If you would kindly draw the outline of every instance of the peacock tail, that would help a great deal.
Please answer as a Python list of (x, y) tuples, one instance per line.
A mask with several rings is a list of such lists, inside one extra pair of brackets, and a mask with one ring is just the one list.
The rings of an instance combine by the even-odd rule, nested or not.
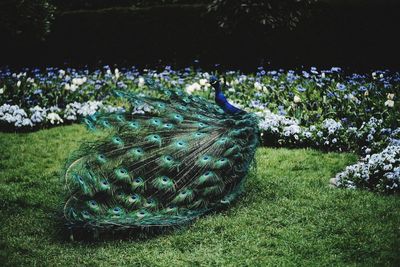
[(118, 92), (119, 96), (130, 104), (127, 112), (119, 114), (98, 113), (84, 119), (90, 129), (106, 133), (97, 140), (84, 144), (68, 162), (63, 177), (69, 195), (64, 207), (64, 216), (69, 228), (83, 227), (90, 228), (121, 228), (178, 226), (189, 222), (208, 212), (229, 206), (241, 192), (258, 144), (258, 125), (256, 115), (247, 112), (229, 113), (218, 105), (198, 96), (188, 95), (181, 91), (163, 90), (164, 98), (155, 98), (127, 92)]

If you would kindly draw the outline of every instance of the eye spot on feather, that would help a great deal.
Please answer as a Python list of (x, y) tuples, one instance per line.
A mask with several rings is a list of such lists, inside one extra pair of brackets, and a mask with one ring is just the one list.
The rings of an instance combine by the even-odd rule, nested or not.
[(133, 204), (139, 204), (141, 201), (141, 197), (137, 194), (132, 194), (128, 199), (128, 203)]
[(149, 215), (149, 212), (145, 210), (141, 210), (137, 212), (136, 215), (139, 219), (142, 218), (147, 217), (145, 216)]
[(123, 215), (124, 211), (122, 208), (118, 207), (114, 207), (113, 209), (112, 207), (111, 214), (115, 217), (121, 217), (119, 216)]
[(161, 146), (162, 140), (161, 142), (161, 137), (159, 135), (154, 134), (147, 136), (145, 139), (146, 142), (151, 143), (155, 145)]
[(138, 129), (139, 127), (139, 123), (136, 121), (132, 121), (128, 123), (129, 127), (133, 129)]
[(105, 161), (106, 158), (105, 157), (103, 154), (99, 154), (98, 157), (99, 160), (101, 161)]
[(111, 125), (108, 121), (104, 120), (102, 122), (101, 120), (101, 125), (106, 128), (111, 128)]
[(178, 123), (179, 123), (183, 122), (184, 118), (182, 115), (176, 113), (172, 113), (170, 116), (171, 119)]
[(187, 111), (187, 107), (186, 107), (182, 105), (178, 105), (177, 108), (182, 111)]
[(142, 183), (143, 181), (144, 180), (140, 177), (136, 178), (135, 177), (134, 183)]
[(185, 142), (181, 140), (178, 140), (176, 141), (172, 144), (173, 148), (178, 149), (183, 149), (187, 147), (187, 146), (186, 142)]
[(169, 123), (166, 124), (165, 125), (164, 123), (163, 128), (168, 129), (172, 129), (173, 127), (173, 125)]
[(117, 115), (116, 117), (117, 121), (121, 122), (124, 121), (124, 117), (121, 115)]
[(157, 201), (153, 198), (149, 198), (149, 200), (148, 198), (144, 204), (144, 208), (145, 207), (152, 210), (156, 208), (157, 206)]
[(193, 135), (194, 138), (198, 139), (203, 137), (207, 134), (199, 132), (195, 132)]
[(115, 136), (113, 137), (112, 138), (112, 143), (113, 143), (119, 147), (123, 147), (124, 144), (123, 143), (122, 139), (120, 137), (116, 136)]
[(154, 126), (160, 126), (162, 122), (161, 121), (160, 119), (154, 118), (150, 120), (150, 124)]
[(173, 180), (166, 176), (162, 176), (158, 177), (152, 181), (152, 185), (155, 186), (153, 187), (159, 190), (170, 191), (175, 191), (175, 186)]
[(165, 108), (165, 104), (161, 103), (157, 103), (157, 105), (156, 106), (161, 109), (164, 109)]
[(124, 168), (119, 168), (114, 171), (114, 172), (116, 176), (116, 178), (120, 180), (129, 179), (130, 177), (128, 171)]
[(197, 127), (202, 128), (206, 127), (208, 125), (204, 124), (206, 123), (201, 122), (197, 123)]

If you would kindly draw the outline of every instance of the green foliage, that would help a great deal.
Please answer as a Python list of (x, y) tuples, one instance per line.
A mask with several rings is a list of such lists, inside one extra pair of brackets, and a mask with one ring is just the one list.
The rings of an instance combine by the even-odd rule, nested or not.
[(24, 134), (0, 133), (0, 148), (6, 148), (0, 155), (0, 261), (3, 266), (77, 266), (108, 266), (112, 265), (131, 266), (137, 265), (150, 266), (191, 266), (196, 265), (237, 266), (395, 266), (399, 261), (400, 235), (396, 230), (400, 223), (399, 198), (394, 196), (383, 196), (364, 191), (332, 190), (326, 186), (330, 177), (346, 166), (356, 161), (356, 155), (341, 153), (324, 153), (313, 150), (299, 149), (295, 150), (260, 148), (257, 154), (258, 166), (257, 175), (251, 175), (246, 184), (246, 192), (239, 202), (226, 212), (205, 217), (186, 229), (144, 240), (134, 235), (129, 236), (133, 241), (110, 240), (106, 242), (87, 243), (83, 242), (67, 242), (62, 239), (57, 218), (64, 190), (58, 179), (58, 172), (70, 151), (77, 149), (80, 142), (94, 139), (92, 134), (88, 133), (82, 125), (70, 125)]
[(317, 0), (246, 0), (231, 1), (227, 0), (213, 0), (208, 6), (208, 12), (218, 16), (219, 26), (223, 28), (231, 29), (231, 30), (239, 26), (251, 27), (256, 26), (275, 28), (281, 27), (293, 29), (300, 21), (300, 19), (308, 13), (312, 5), (319, 1)]
[(0, 2), (0, 30), (4, 31), (12, 36), (23, 37), (21, 38), (42, 40), (50, 31), (54, 16), (55, 8), (49, 0), (7, 0)]

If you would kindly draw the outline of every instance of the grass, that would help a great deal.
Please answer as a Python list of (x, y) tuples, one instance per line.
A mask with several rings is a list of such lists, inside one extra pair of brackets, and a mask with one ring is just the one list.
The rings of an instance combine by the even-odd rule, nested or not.
[(56, 215), (63, 202), (63, 192), (58, 172), (69, 153), (77, 147), (80, 141), (91, 138), (81, 125), (59, 127), (27, 134), (0, 133), (0, 266), (47, 266), (104, 265), (183, 266), (187, 265), (288, 266), (362, 265), (367, 266), (385, 265), (394, 267), (400, 260), (400, 198), (393, 196), (383, 196), (364, 191), (341, 190), (328, 188), (328, 181), (337, 172), (358, 159), (353, 154), (325, 153), (313, 150), (302, 149), (296, 150), (260, 148), (257, 153), (258, 173), (250, 176), (246, 186), (246, 193), (236, 205), (224, 212), (207, 216), (186, 228), (148, 239), (114, 240), (95, 242), (72, 242), (61, 239)]

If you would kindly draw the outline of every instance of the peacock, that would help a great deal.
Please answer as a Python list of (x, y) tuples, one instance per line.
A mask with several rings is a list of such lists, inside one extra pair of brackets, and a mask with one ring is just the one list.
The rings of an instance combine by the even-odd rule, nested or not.
[(215, 91), (215, 104), (200, 96), (187, 94), (181, 90), (158, 88), (162, 92), (164, 97), (157, 97), (119, 91), (115, 93), (130, 105), (125, 113), (97, 113), (84, 119), (89, 129), (105, 133), (93, 141), (84, 144), (68, 159), (63, 176), (68, 193), (63, 210), (65, 225), (71, 230), (82, 228), (91, 230), (168, 228), (187, 224), (207, 213), (229, 207), (243, 190), (245, 179), (254, 161), (254, 155), (259, 142), (259, 133), (257, 116), (242, 110), (229, 103), (223, 92), (220, 80), (212, 75), (210, 82)]

